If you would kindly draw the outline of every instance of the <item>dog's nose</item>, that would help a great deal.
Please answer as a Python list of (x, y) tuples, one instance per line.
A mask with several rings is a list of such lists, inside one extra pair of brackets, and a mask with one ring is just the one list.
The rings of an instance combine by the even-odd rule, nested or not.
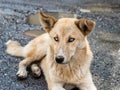
[(64, 58), (63, 56), (62, 56), (57, 56), (55, 59), (57, 63), (61, 64), (62, 62), (63, 64)]

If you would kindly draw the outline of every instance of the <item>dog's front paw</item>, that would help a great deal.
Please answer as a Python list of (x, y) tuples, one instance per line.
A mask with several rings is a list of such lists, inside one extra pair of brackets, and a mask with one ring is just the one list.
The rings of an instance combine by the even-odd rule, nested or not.
[(16, 75), (18, 75), (16, 76), (20, 79), (24, 79), (27, 78), (27, 71), (25, 70), (19, 70)]

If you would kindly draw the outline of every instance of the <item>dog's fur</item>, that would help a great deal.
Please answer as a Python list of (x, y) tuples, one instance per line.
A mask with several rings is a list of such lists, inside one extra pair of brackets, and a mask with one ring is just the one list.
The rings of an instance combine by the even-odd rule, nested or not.
[[(89, 44), (87, 40), (87, 35), (94, 29), (95, 23), (94, 21), (86, 19), (64, 18), (62, 18), (58, 20), (51, 16), (47, 15), (42, 12), (40, 12), (40, 21), (43, 28), (48, 32), (32, 40), (25, 46), (23, 47), (16, 41), (11, 40), (6, 43), (7, 47), (7, 48), (6, 52), (11, 55), (16, 56), (21, 56), (25, 58), (25, 59), (20, 62), (19, 65), (19, 69), (17, 73), (17, 76), (22, 78), (26, 78), (27, 74), (26, 67), (35, 61), (41, 60), (40, 65), (43, 71), (48, 84), (48, 89), (51, 90), (64, 90), (66, 89), (62, 86), (66, 83), (75, 85), (82, 90), (97, 90), (92, 80), (92, 77), (90, 71), (90, 66), (92, 59), (93, 56), (89, 46)], [(41, 74), (40, 69), (35, 63), (31, 67), (33, 72), (38, 76)], [(56, 60), (59, 56), (63, 56), (61, 57), (64, 58), (63, 62), (57, 62)]]

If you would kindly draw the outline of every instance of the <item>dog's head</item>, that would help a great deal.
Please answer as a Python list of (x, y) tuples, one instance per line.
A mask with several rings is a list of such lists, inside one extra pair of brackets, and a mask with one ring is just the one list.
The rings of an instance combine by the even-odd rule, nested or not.
[(51, 39), (51, 43), (52, 42), (50, 46), (53, 48), (54, 52), (54, 59), (57, 63), (62, 64), (64, 64), (70, 62), (71, 58), (75, 55), (76, 51), (78, 48), (78, 46), (80, 50), (81, 49), (85, 48), (86, 44), (85, 40), (87, 35), (94, 29), (95, 23), (94, 21), (86, 19), (84, 19), (66, 18), (56, 19), (52, 16), (47, 15), (42, 12), (40, 12), (40, 20), (41, 24), (45, 30), (49, 33)]

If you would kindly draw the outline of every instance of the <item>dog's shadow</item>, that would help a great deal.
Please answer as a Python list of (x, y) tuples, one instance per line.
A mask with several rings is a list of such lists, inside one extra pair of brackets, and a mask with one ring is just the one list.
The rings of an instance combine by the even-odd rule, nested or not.
[(70, 90), (81, 90), (79, 88), (75, 87), (72, 89)]
[(66, 90), (81, 90), (78, 88), (74, 85), (69, 84), (65, 84), (64, 87)]

